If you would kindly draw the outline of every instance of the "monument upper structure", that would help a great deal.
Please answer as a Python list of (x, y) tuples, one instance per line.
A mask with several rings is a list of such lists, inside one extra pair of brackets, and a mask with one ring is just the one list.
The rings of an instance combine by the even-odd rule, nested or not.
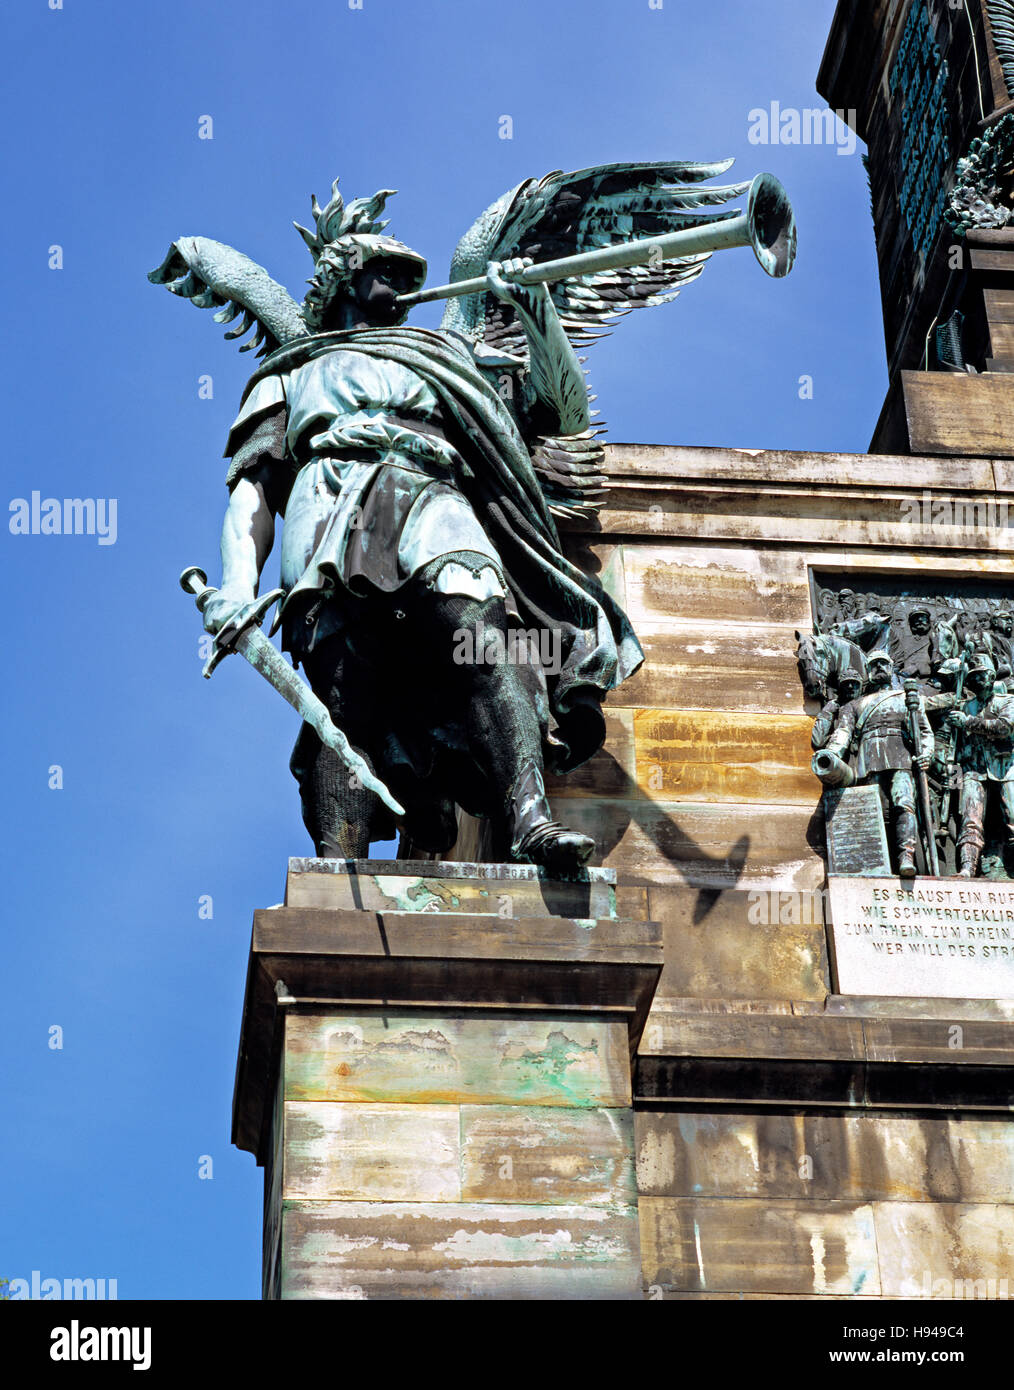
[[(829, 104), (845, 116), (865, 142), (880, 274), (890, 386), (871, 446), (873, 452), (1010, 454), (1011, 382), (990, 379), (1014, 371), (1014, 244), (1010, 167), (1014, 144), (1014, 1), (972, 0), (956, 7), (915, 0), (840, 0), (816, 85)], [(991, 378), (946, 384), (931, 375), (916, 378), (912, 373)]]

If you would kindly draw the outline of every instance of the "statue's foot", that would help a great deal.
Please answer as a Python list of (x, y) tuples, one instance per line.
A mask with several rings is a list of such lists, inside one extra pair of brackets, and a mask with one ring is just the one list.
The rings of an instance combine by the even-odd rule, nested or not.
[(902, 878), (915, 878), (917, 871), (913, 852), (908, 850), (902, 850), (899, 854), (898, 875)]
[(568, 829), (553, 821), (546, 821), (536, 826), (525, 835), (515, 855), (520, 862), (528, 862), (541, 866), (552, 876), (564, 878), (575, 876), (583, 870), (594, 851), (595, 843), (590, 837)]

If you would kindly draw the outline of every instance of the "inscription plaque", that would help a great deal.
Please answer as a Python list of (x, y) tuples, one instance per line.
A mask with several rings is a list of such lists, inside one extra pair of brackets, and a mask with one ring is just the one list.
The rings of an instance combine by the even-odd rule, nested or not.
[(898, 879), (830, 877), (829, 886), (832, 949), (836, 991), (841, 994), (947, 998), (1014, 999), (1014, 885), (983, 880)]
[(829, 875), (859, 875), (869, 877), (890, 877), (892, 873), (879, 789), (875, 786), (860, 786), (841, 789), (829, 789), (824, 792)]

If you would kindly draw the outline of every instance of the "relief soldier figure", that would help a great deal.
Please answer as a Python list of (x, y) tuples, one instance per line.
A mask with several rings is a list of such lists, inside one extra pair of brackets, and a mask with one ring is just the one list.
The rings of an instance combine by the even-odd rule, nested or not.
[(867, 656), (867, 694), (843, 707), (839, 720), (825, 747), (825, 752), (845, 760), (854, 752), (856, 783), (879, 786), (886, 821), (892, 821), (899, 877), (915, 877), (919, 836), (913, 764), (924, 770), (929, 766), (935, 742), (921, 700), (918, 706), (919, 747), (912, 748), (911, 721), (904, 691), (895, 684), (894, 664), (886, 650), (875, 650)]
[(849, 640), (866, 652), (886, 644), (890, 629), (890, 617), (873, 606), (873, 600), (846, 588), (839, 593), (839, 608), (842, 616), (840, 621), (833, 623), (829, 630), (831, 634)]
[(958, 645), (954, 630), (957, 614), (948, 622), (934, 624), (932, 611), (926, 606), (915, 606), (908, 611), (904, 627), (892, 627), (890, 649), (897, 670), (905, 676), (918, 679), (924, 688), (928, 688), (935, 673), (943, 662), (957, 655)]
[[(1001, 694), (996, 691), (996, 670), (991, 659), (984, 653), (975, 653), (969, 663), (966, 681), (971, 697), (962, 710), (952, 710), (948, 717), (958, 736), (957, 756), (961, 771), (958, 848), (960, 859), (959, 875), (967, 879), (978, 875), (986, 844), (987, 818), (995, 814), (999, 823), (999, 859), (1006, 859), (1014, 848), (1014, 695)], [(997, 872), (1003, 874), (1003, 865), (997, 865)]]
[(811, 735), (811, 747), (815, 753), (825, 748), (839, 722), (841, 711), (849, 704), (861, 696), (864, 683), (858, 671), (848, 669), (839, 677), (836, 694), (827, 700), (815, 721)]
[(1014, 634), (1014, 616), (1009, 609), (1004, 608), (992, 613), (990, 620), (989, 629), (983, 636), (983, 646), (991, 657), (996, 668), (997, 676), (1001, 679), (1010, 677), (1014, 669), (1012, 658), (1012, 634)]

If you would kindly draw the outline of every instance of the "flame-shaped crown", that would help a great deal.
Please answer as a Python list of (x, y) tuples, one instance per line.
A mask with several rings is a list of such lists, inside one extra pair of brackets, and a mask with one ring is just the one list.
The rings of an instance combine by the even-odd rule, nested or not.
[(388, 198), (395, 195), (396, 190), (380, 190), (371, 197), (356, 199), (346, 205), (338, 189), (339, 181), (336, 177), (332, 187), (330, 201), (322, 210), (314, 194), (311, 207), (315, 223), (314, 233), (299, 224), (294, 223), (315, 261), (319, 260), (327, 246), (347, 235), (377, 235), (388, 225), (388, 220), (379, 220)]

